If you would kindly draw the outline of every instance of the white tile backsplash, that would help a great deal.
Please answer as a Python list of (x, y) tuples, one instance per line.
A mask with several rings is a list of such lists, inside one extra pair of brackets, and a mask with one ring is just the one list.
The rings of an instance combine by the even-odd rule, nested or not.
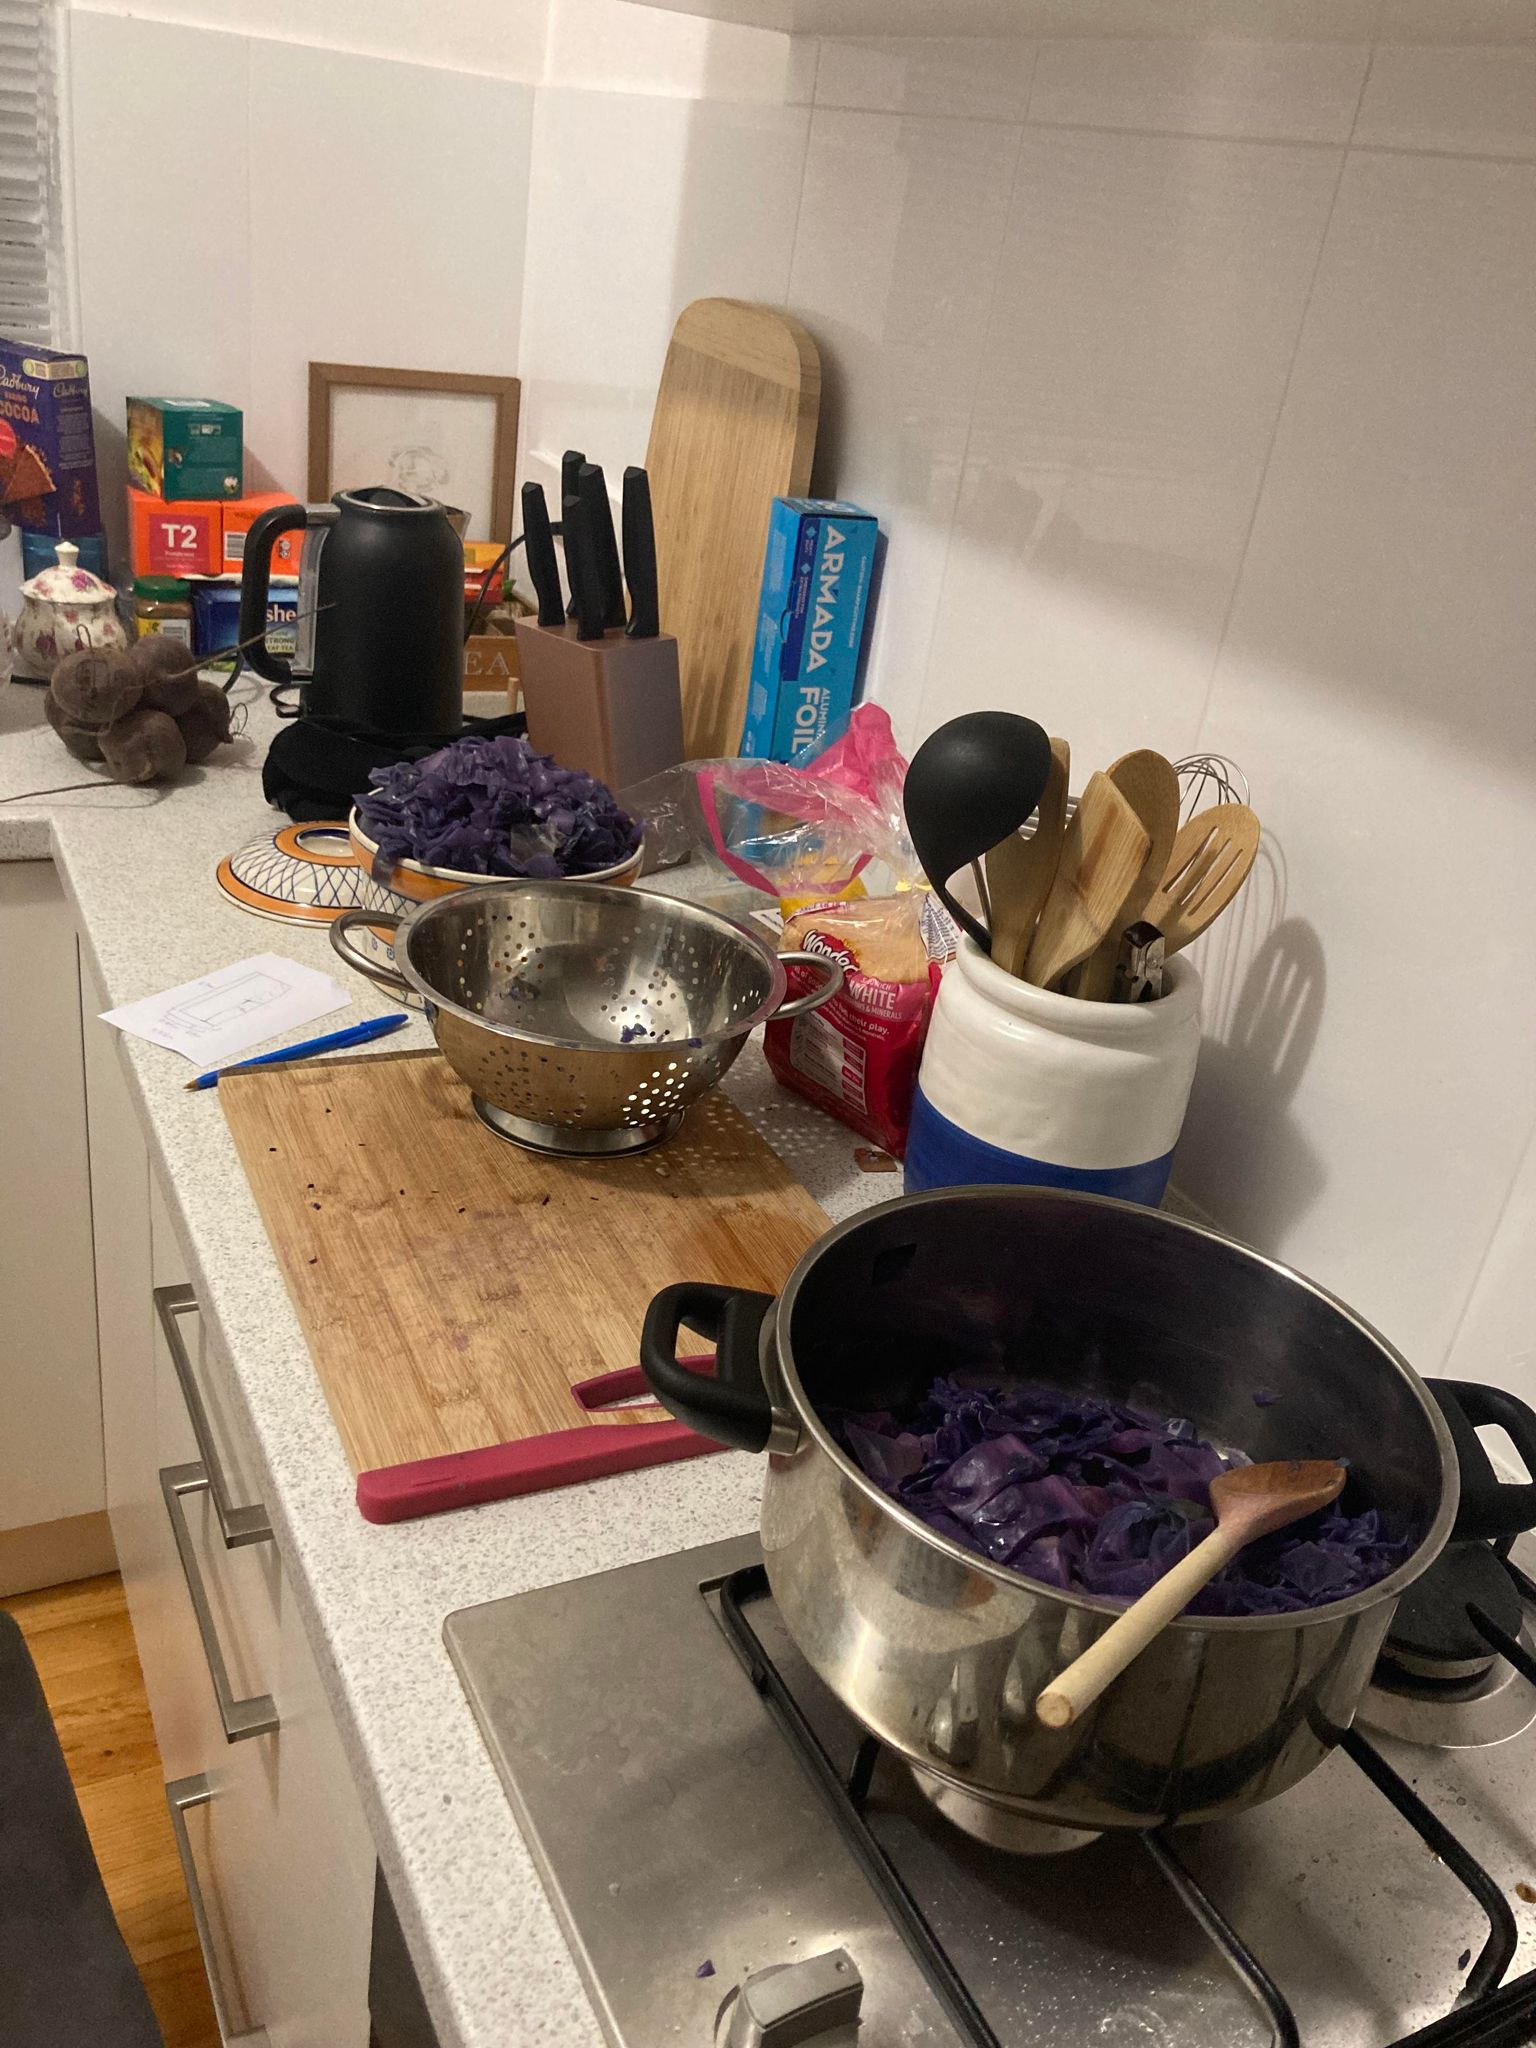
[[(416, 66), (76, 11), (75, 121), (84, 333), (110, 442), (125, 388), (170, 383), (247, 403), (255, 450), (302, 486), (303, 364), (312, 355), (518, 371), (524, 380), (524, 475), (570, 442), (616, 467), (643, 454), (660, 360), (677, 310), (709, 292), (787, 303), (819, 340), (826, 383), (816, 483), (870, 505), (890, 538), (870, 681), (909, 744), (953, 711), (991, 704), (1029, 710), (1073, 742), (1076, 780), (1133, 744), (1217, 747), (1242, 761), (1268, 829), (1254, 881), (1201, 951), (1209, 1041), (1175, 1177), (1218, 1220), (1338, 1287), (1425, 1368), (1486, 1375), (1536, 1397), (1526, 1273), (1536, 1221), (1536, 997), (1524, 899), (1536, 861), (1536, 513), (1536, 0), (1017, 0), (1009, 39), (779, 38), (599, 0), (518, 0), (521, 43), (497, 29), (485, 69), (518, 69), (548, 25), (538, 91)], [(123, 104), (152, 105), (165, 77), (195, 81), (176, 123), (122, 124)], [(147, 267), (135, 223), (160, 218), (176, 193), (177, 260)], [(381, 13), (369, 36), (415, 33)]]
[(1371, 50), (1365, 36), (1356, 41), (1049, 39), (1040, 42), (1029, 112), (1033, 121), (1222, 137), (1342, 143), (1349, 137)]
[[(1536, 1115), (1530, 1021), (1536, 1014), (1536, 959), (1520, 938), (1536, 851), (1536, 719), (1529, 674), (1536, 629), (1536, 505), (1528, 485), (1536, 470), (1536, 278), (1527, 259), (1536, 204), (1536, 167), (1366, 154), (1351, 160), (1343, 180), (1265, 483), (1201, 742), (1243, 759), (1287, 869), (1286, 915), (1322, 992), (1315, 1041), (1286, 1098), (1281, 1138), (1246, 1172), (1208, 1102), (1197, 1108), (1180, 1171), (1194, 1198), (1335, 1286), (1427, 1365), (1438, 1365), (1462, 1315)], [(1232, 1109), (1266, 1091), (1239, 1048), (1208, 1063)]]
[[(308, 362), (315, 358), (424, 369), (516, 371), (533, 88), (508, 79), (110, 14), (75, 12), (70, 19), (74, 197), (81, 296), (81, 342), (90, 355), (106, 522), (122, 559), (123, 400), (128, 391), (216, 397), (245, 409), (248, 487), (307, 492)], [(173, 79), (179, 108), (176, 119), (124, 120), (123, 107), (160, 107)]]
[(871, 657), (871, 677), (894, 716), (914, 708), (939, 597), (1020, 139), (1017, 126), (817, 109), (812, 122), (789, 295), (790, 308), (817, 337), (824, 357), (824, 392), (820, 466), (841, 495), (882, 509), (889, 547)]
[(1036, 44), (1024, 35), (1002, 39), (889, 37), (858, 40), (822, 39), (814, 96), (818, 106), (896, 113), (952, 116), (977, 121), (1021, 122), (1027, 115)]
[(787, 292), (810, 109), (549, 88), (537, 96), (528, 228), (528, 284), (519, 359), (524, 383), (524, 450), (551, 453), (575, 444), (616, 475), (626, 462), (643, 462), (655, 393), (673, 323), (682, 307), (699, 296), (734, 296), (782, 304)]
[(1383, 44), (1376, 51), (1355, 131), (1355, 142), (1386, 148), (1536, 158), (1536, 47), (1413, 45)]
[(919, 724), (926, 730), (956, 712), (1006, 700), (1036, 703), (1052, 728), (1106, 760), (1139, 743), (1181, 752), (1195, 736), (1337, 177), (1338, 156), (1323, 150), (1173, 137), (1026, 128), (964, 465), (950, 567), (940, 604)]
[[(249, 44), (239, 37), (109, 16), (76, 14), (70, 24), (75, 215), (80, 296), (80, 344), (90, 355), (100, 487), (109, 536), (120, 555), (125, 531), (125, 398), (129, 393), (215, 396), (245, 408), (250, 400), (252, 282), (248, 155), (244, 136)], [(182, 107), (176, 120), (129, 121), (123, 109), (161, 104), (167, 79), (176, 79)], [(161, 255), (156, 254), (149, 223), (169, 219), (175, 223)]]
[[(307, 464), (307, 365), (313, 359), (431, 370), (505, 374), (516, 371), (523, 282), (523, 208), (503, 212), (492, 196), (527, 190), (533, 92), (527, 84), (255, 39), (250, 47), (253, 174), (251, 443), (283, 482), (303, 488)], [(301, 180), (307, 203), (293, 206), (280, 198), (291, 178)]]

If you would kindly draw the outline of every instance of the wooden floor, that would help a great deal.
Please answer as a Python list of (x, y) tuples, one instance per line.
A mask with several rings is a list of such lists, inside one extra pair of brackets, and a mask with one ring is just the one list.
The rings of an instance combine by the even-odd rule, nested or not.
[(166, 2048), (218, 2048), (218, 2038), (198, 1946), (164, 1799), (161, 1767), (121, 1582), (114, 1574), (1, 1600), (23, 1630), (50, 1708), (110, 1900), (163, 2032)]

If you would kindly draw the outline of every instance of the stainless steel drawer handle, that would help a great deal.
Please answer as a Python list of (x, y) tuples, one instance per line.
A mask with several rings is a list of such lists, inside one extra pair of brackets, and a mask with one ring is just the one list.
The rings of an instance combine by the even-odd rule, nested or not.
[(209, 1803), (215, 1795), (208, 1776), (199, 1774), (168, 1783), (165, 1789), (172, 1830), (204, 1963), (221, 2048), (265, 2048), (269, 2038), (262, 2027), (239, 2031), (230, 2016), (229, 2000), (217, 1959), (217, 1951), (188, 1832), (186, 1814)]
[(180, 1328), (180, 1319), (199, 1310), (192, 1287), (177, 1285), (155, 1288), (153, 1298), (172, 1363), (189, 1415), (224, 1544), (229, 1548), (271, 1539), (273, 1529), (265, 1508), (260, 1502), (247, 1506), (232, 1505), (193, 1365)]
[(226, 1740), (233, 1742), (275, 1732), (280, 1722), (271, 1696), (256, 1695), (241, 1699), (234, 1696), (184, 1507), (185, 1496), (210, 1492), (209, 1477), (201, 1464), (193, 1463), (161, 1469), (160, 1483), (206, 1659)]

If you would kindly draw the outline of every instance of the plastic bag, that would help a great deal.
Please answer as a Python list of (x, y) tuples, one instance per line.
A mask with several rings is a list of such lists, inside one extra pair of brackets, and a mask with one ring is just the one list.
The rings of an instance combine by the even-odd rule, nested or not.
[(695, 854), (713, 858), (750, 887), (790, 904), (836, 897), (858, 882), (858, 893), (888, 893), (925, 885), (906, 830), (900, 797), (907, 764), (897, 749), (888, 715), (876, 705), (857, 706), (844, 736), (803, 768), (771, 761), (736, 759), (686, 763), (623, 792), (624, 808), (642, 819), (650, 857), (664, 867)]
[[(765, 1054), (777, 1079), (899, 1157), (904, 1150), (917, 1071), (941, 964), (954, 954), (955, 930), (928, 889), (906, 830), (902, 801), (906, 768), (886, 713), (876, 705), (857, 706), (842, 737), (805, 766), (744, 759), (686, 764), (623, 793), (624, 808), (643, 819), (647, 846), (664, 866), (693, 854), (718, 862), (753, 889), (776, 901), (786, 921), (781, 950), (808, 950), (839, 959), (847, 972), (841, 993), (813, 1013), (765, 1028)], [(790, 963), (790, 994), (800, 994), (816, 979), (812, 968)]]

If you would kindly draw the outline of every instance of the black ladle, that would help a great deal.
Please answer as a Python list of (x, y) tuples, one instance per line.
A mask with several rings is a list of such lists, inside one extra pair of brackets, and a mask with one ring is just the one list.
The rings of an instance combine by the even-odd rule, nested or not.
[(985, 710), (954, 718), (930, 734), (911, 761), (904, 787), (904, 812), (914, 848), (933, 889), (957, 923), (990, 955), (991, 939), (985, 927), (953, 898), (946, 885), (958, 870), (978, 860), (1024, 823), (1036, 809), (1051, 770), (1050, 739), (1037, 722), (1017, 714)]

